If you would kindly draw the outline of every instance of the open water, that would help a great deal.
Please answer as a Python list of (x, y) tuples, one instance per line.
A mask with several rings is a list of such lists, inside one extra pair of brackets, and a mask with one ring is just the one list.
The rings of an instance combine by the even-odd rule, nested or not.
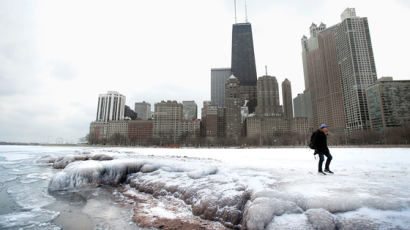
[(135, 223), (131, 221), (132, 213), (132, 207), (124, 207), (124, 202), (118, 202), (114, 194), (115, 188), (105, 186), (94, 188), (84, 189), (77, 191), (49, 193), (48, 186), (51, 179), (59, 170), (52, 168), (50, 164), (43, 162), (38, 162), (39, 159), (47, 155), (58, 156), (84, 151), (88, 148), (80, 147), (55, 147), (33, 146), (0, 146), (0, 229), (16, 229), (29, 230), (40, 229), (44, 230), (51, 229), (55, 230), (64, 229), (140, 229)]

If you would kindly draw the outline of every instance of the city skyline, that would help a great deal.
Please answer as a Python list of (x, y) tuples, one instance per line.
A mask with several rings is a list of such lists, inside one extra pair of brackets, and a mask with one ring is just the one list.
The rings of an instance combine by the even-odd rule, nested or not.
[[(96, 2), (29, 2), (1, 1), (0, 6), (0, 31), (3, 36), (0, 40), (0, 111), (0, 141), (52, 142), (59, 137), (72, 143), (89, 132), (89, 122), (95, 118), (97, 95), (114, 89), (127, 97), (126, 104), (132, 107), (136, 101), (147, 101), (152, 105), (163, 100), (194, 100), (200, 106), (204, 100), (210, 100), (210, 84), (211, 68), (230, 67), (231, 29), (234, 22), (233, 1), (208, 1), (202, 4), (195, 4), (188, 1), (171, 2), (137, 3), (127, 1), (98, 3), (98, 9), (94, 9)], [(391, 1), (386, 4), (368, 1), (341, 1), (336, 3), (328, 1), (318, 1), (311, 6), (305, 2), (293, 1), (272, 3), (264, 0), (254, 3), (248, 2), (248, 20), (252, 24), (256, 63), (257, 77), (263, 76), (268, 65), (268, 74), (281, 80), (288, 78), (292, 83), (292, 99), (304, 89), (300, 41), (301, 37), (308, 34), (308, 27), (312, 22), (332, 25), (340, 22), (340, 14), (346, 7), (354, 7), (362, 17), (368, 17), (378, 76), (392, 76), (396, 80), (410, 79), (410, 74), (406, 67), (405, 55), (410, 52), (405, 42), (407, 31), (403, 30), (409, 20), (410, 4), (405, 1)], [(238, 22), (244, 22), (243, 1), (238, 1)], [(392, 33), (402, 30), (405, 35), (392, 39)]]

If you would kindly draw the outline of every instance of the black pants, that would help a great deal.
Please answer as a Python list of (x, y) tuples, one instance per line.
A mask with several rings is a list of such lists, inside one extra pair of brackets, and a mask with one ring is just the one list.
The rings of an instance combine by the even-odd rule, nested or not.
[(318, 171), (321, 172), (322, 172), (322, 165), (324, 160), (324, 156), (328, 157), (327, 158), (325, 165), (325, 170), (329, 170), (329, 166), (332, 159), (332, 155), (328, 152), (324, 152), (326, 153), (318, 153), (319, 157)]

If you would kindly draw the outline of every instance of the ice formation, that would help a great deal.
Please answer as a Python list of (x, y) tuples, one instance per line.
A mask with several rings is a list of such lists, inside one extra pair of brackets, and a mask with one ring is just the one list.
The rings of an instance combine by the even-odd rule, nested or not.
[(110, 161), (96, 161), (92, 160), (84, 161), (81, 160), (73, 162), (55, 175), (50, 182), (48, 190), (52, 191), (79, 188), (86, 186), (97, 186), (101, 184), (111, 184), (115, 185), (125, 181), (128, 175), (127, 183), (133, 188), (138, 191), (148, 193), (154, 196), (164, 196), (168, 195), (173, 196), (182, 200), (187, 204), (191, 205), (193, 214), (209, 220), (220, 221), (229, 226), (235, 226), (239, 225), (242, 218), (242, 210), (250, 195), (244, 186), (227, 177), (217, 174), (217, 167), (213, 165), (198, 169), (189, 162), (183, 163), (179, 167), (174, 160), (164, 163), (156, 163), (152, 161), (132, 159), (118, 159)]
[(144, 162), (135, 160), (130, 161), (125, 159), (117, 159), (119, 160), (105, 161), (96, 161), (92, 160), (84, 161), (77, 161), (70, 164), (62, 171), (57, 173), (50, 182), (49, 187), (50, 191), (71, 189), (91, 185), (110, 184), (114, 185), (123, 182), (128, 174), (139, 171), (144, 164)]
[(305, 213), (309, 221), (315, 229), (320, 230), (334, 230), (336, 226), (332, 214), (326, 210), (321, 208), (322, 209), (310, 209)]
[(3, 229), (8, 229), (13, 228), (17, 229), (23, 227), (32, 226), (36, 226), (40, 227), (41, 223), (50, 221), (54, 219), (58, 216), (58, 213), (40, 209), (36, 209), (38, 210), (34, 210), (25, 212), (12, 213), (0, 216), (0, 228)]
[[(234, 150), (211, 150), (200, 159), (195, 151), (190, 149), (164, 153), (164, 150), (146, 149), (139, 149), (135, 152), (120, 150), (104, 161), (76, 158), (52, 178), (49, 185), (49, 191), (76, 189), (87, 186), (127, 184), (124, 194), (143, 193), (158, 199), (168, 197), (179, 200), (189, 206), (193, 214), (207, 220), (216, 221), (228, 227), (247, 229), (405, 229), (410, 226), (410, 207), (409, 170), (407, 166), (410, 161), (407, 150), (396, 152), (396, 158), (385, 159), (385, 153), (375, 150), (365, 152), (358, 150), (352, 153), (333, 151), (335, 161), (332, 165), (337, 170), (335, 175), (319, 176), (312, 170), (317, 162), (313, 161), (310, 154), (305, 153), (306, 149), (292, 149), (292, 155), (287, 155), (288, 149), (276, 150), (283, 155), (273, 154), (267, 150), (247, 150), (233, 154), (228, 153)], [(152, 212), (160, 212), (171, 220), (176, 215), (157, 207), (152, 207)], [(358, 158), (355, 152), (361, 152), (363, 158)], [(225, 155), (219, 153), (225, 151)]]
[(279, 199), (275, 197), (275, 193), (270, 191), (261, 191), (254, 194), (251, 199), (247, 204), (245, 208), (243, 223), (243, 226), (249, 229), (264, 229), (272, 221), (275, 216), (280, 216), (286, 213), (302, 213), (302, 209), (295, 204), (295, 203), (284, 200)]

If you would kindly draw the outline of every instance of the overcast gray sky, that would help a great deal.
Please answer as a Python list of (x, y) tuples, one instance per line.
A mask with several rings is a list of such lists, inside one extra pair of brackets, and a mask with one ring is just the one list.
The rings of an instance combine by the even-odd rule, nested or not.
[[(195, 100), (200, 108), (204, 100), (210, 100), (210, 68), (230, 67), (231, 33), (234, 16), (233, 0), (154, 0), (148, 1), (130, 0), (100, 1), (70, 0), (64, 1), (0, 0), (0, 141), (45, 142), (54, 142), (58, 139), (74, 143), (89, 132), (89, 123), (95, 119), (98, 95), (109, 90), (118, 91), (126, 96), (128, 105), (133, 108), (136, 101), (147, 101), (153, 104), (162, 100)], [(304, 89), (300, 39), (304, 34), (308, 35), (308, 29), (312, 22), (317, 24), (322, 22), (330, 26), (340, 22), (340, 15), (346, 7), (355, 7), (358, 16), (368, 17), (378, 76), (392, 76), (396, 79), (410, 79), (408, 64), (409, 45), (410, 0), (341, 0), (337, 1), (323, 0), (248, 0), (248, 19), (252, 24), (258, 77), (263, 75), (267, 64), (269, 74), (277, 77), (280, 84), (286, 77), (291, 81), (293, 98)], [(238, 22), (244, 22), (244, 0), (237, 0)]]

